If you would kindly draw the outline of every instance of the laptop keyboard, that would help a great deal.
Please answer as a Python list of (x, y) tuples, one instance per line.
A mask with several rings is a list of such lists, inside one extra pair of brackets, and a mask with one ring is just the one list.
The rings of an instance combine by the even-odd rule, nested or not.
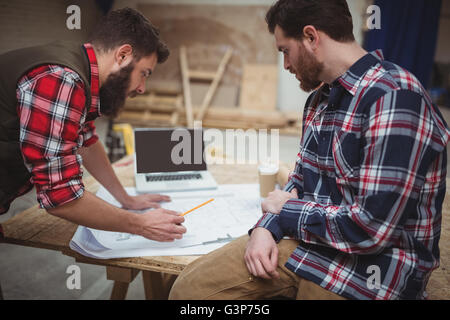
[(172, 181), (187, 180), (202, 179), (202, 175), (198, 173), (194, 174), (184, 174), (164, 175), (158, 176), (148, 175), (146, 176), (146, 180), (147, 182), (154, 181)]

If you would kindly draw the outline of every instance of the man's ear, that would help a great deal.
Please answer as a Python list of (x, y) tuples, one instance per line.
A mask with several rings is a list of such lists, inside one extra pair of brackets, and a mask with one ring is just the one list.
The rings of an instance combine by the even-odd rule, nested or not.
[(303, 28), (303, 43), (309, 47), (310, 47), (313, 52), (317, 49), (319, 41), (320, 41), (320, 36), (318, 31), (315, 27), (311, 25), (308, 25)]
[(124, 62), (126, 66), (132, 59), (132, 57), (133, 51), (131, 45), (127, 44), (124, 44), (117, 48), (115, 51), (114, 57), (116, 62), (119, 64), (117, 65), (122, 65)]

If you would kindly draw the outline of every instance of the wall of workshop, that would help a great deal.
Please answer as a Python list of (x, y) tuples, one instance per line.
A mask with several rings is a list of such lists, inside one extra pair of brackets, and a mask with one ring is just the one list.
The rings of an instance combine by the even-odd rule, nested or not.
[[(266, 11), (275, 0), (130, 0), (115, 0), (115, 8), (129, 6), (140, 10), (145, 14), (161, 29), (161, 33), (166, 39), (175, 56), (178, 57), (178, 46), (184, 39), (186, 44), (197, 43), (197, 51), (193, 50), (190, 60), (199, 65), (202, 59), (207, 68), (208, 61), (212, 66), (217, 63), (220, 47), (216, 48), (215, 62), (203, 56), (205, 46), (230, 43), (237, 48), (237, 54), (234, 55), (230, 66), (231, 70), (225, 74), (223, 84), (217, 93), (218, 97), (213, 105), (228, 104), (220, 99), (221, 95), (228, 97), (238, 95), (239, 80), (242, 75), (242, 63), (271, 63), (278, 64), (279, 73), (278, 78), (277, 107), (281, 110), (302, 110), (309, 94), (301, 90), (297, 79), (283, 68), (283, 56), (277, 52), (273, 37), (267, 30), (267, 26), (264, 20)], [(363, 40), (363, 29), (367, 18), (366, 11), (372, 0), (347, 0), (353, 19), (355, 37), (360, 44)], [(155, 72), (155, 84), (165, 80), (181, 79), (177, 59), (172, 60)], [(204, 42), (204, 47), (198, 45)], [(182, 86), (180, 81), (177, 86)], [(228, 86), (228, 90), (223, 88)]]
[[(94, 0), (18, 0), (12, 1), (0, 0), (0, 53), (19, 48), (24, 47), (47, 43), (56, 40), (63, 39), (83, 42), (85, 41), (101, 14)], [(81, 10), (81, 30), (69, 30), (66, 25), (66, 20), (71, 15), (66, 13), (67, 7), (71, 5), (78, 5)]]
[[(166, 42), (171, 51), (171, 56), (164, 64), (157, 66), (149, 85), (149, 89), (156, 89), (161, 88), (182, 91), (181, 73), (179, 59), (179, 49), (182, 45), (187, 47), (187, 56), (190, 69), (215, 71), (228, 47), (233, 48), (233, 54), (219, 87), (212, 101), (211, 106), (230, 107), (239, 105), (239, 97), (242, 78), (243, 66), (247, 64), (277, 64), (277, 51), (274, 45), (273, 37), (267, 31), (267, 26), (264, 19), (271, 1), (236, 1), (166, 0), (162, 1), (154, 0), (138, 0), (133, 2), (127, 1), (116, 1), (114, 8), (133, 7), (139, 10), (155, 25), (160, 29), (162, 39)], [(209, 82), (203, 83), (193, 82), (191, 85), (193, 106), (200, 105), (209, 86)]]

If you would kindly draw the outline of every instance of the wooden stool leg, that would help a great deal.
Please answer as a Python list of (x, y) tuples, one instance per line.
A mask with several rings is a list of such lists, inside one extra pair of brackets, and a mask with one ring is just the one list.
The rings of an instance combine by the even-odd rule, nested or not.
[(177, 276), (175, 275), (149, 271), (143, 271), (143, 279), (145, 292), (145, 296), (147, 300), (167, 300), (172, 286)]
[(114, 284), (110, 298), (110, 300), (125, 300), (126, 298), (127, 293), (129, 285), (129, 283), (117, 281), (115, 281)]
[(125, 268), (107, 266), (106, 268), (107, 274), (107, 280), (115, 280), (114, 284), (110, 299), (113, 300), (125, 300), (129, 285), (135, 278), (139, 272), (138, 270)]

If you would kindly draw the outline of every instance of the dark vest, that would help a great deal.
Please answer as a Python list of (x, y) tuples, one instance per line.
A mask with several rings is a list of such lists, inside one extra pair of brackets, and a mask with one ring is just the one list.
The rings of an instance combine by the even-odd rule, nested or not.
[(41, 65), (52, 64), (67, 67), (79, 74), (84, 83), (86, 90), (86, 108), (90, 106), (91, 97), (90, 88), (90, 66), (88, 58), (84, 48), (81, 44), (61, 41), (58, 41), (47, 45), (25, 48), (12, 51), (0, 55), (0, 207), (9, 207), (9, 203), (21, 187), (25, 185), (31, 176), (24, 164), (19, 142), (19, 120), (17, 112), (17, 103), (16, 92), (18, 80), (30, 70)]

